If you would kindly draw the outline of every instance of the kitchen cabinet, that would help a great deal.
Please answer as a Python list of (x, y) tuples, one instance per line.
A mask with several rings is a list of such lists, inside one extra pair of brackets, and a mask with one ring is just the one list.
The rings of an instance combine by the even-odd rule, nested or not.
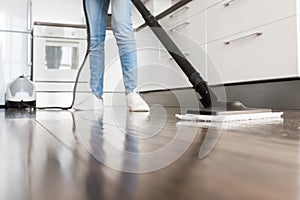
[(298, 52), (298, 28), (297, 5), (300, 2), (293, 0), (282, 1), (260, 0), (239, 0), (229, 1), (222, 1), (207, 9), (207, 41), (206, 45), (208, 57), (210, 61), (207, 66), (208, 76), (208, 82), (211, 84), (227, 84), (269, 80), (278, 79), (294, 78), (299, 77)]
[[(141, 0), (149, 11), (155, 16), (159, 14), (170, 7), (175, 3), (173, 0)], [(133, 27), (136, 28), (140, 26), (145, 23), (145, 22), (138, 10), (133, 6), (132, 11), (133, 9), (132, 16)]]
[[(240, 33), (235, 34), (229, 37), (212, 42), (207, 44), (207, 50), (211, 59), (212, 59), (214, 66), (207, 66), (209, 84), (230, 83), (271, 79), (294, 77), (298, 76), (297, 55), (297, 47), (296, 43), (297, 33), (296, 26), (292, 26), (296, 23), (296, 17), (292, 17), (281, 21), (256, 28)], [(229, 41), (233, 41), (228, 44), (224, 44)]]
[(207, 10), (207, 40), (208, 42), (237, 33), (257, 27), (280, 20), (287, 17), (294, 16), (296, 13), (296, 1), (294, 0), (277, 1), (271, 0), (240, 0), (230, 1), (226, 0), (228, 1), (223, 1), (212, 7)]
[[(196, 58), (196, 64), (194, 66), (211, 85), (226, 84), (237, 84), (256, 81), (269, 81), (281, 79), (300, 78), (299, 61), (299, 14), (297, 8), (299, 1), (295, 0), (280, 1), (264, 0), (193, 0), (169, 14), (160, 20), (161, 24), (181, 50), (192, 63), (191, 58)], [(162, 52), (155, 60), (164, 60), (163, 57), (169, 57), (166, 52), (161, 46)], [(189, 84), (183, 83), (176, 83), (171, 88), (192, 86)], [(168, 66), (179, 68), (175, 62), (169, 62)], [(195, 51), (196, 48), (204, 50), (205, 57), (199, 51)], [(155, 76), (156, 71), (147, 75), (150, 76)]]
[(197, 5), (196, 7), (197, 1), (192, 1), (187, 4), (173, 12), (167, 16), (160, 20), (161, 25), (165, 27), (166, 28), (171, 28), (171, 27), (176, 25), (176, 23), (180, 23), (181, 22), (187, 18), (199, 12), (199, 8)]
[(84, 12), (83, 9), (82, 0), (50, 0), (52, 1), (44, 0), (31, 0), (33, 1), (32, 6), (32, 13), (33, 21), (48, 22), (56, 23), (73, 24), (85, 24)]
[(160, 21), (161, 25), (166, 28), (169, 28), (173, 26), (177, 23), (179, 23), (186, 19), (191, 17), (194, 15), (201, 13), (210, 7), (221, 1), (222, 0), (192, 0), (180, 8), (171, 13), (162, 19)]
[(176, 24), (171, 27), (166, 29), (170, 37), (177, 43), (179, 48), (183, 50), (191, 48), (198, 45), (204, 44), (206, 41), (206, 22), (205, 13), (201, 12), (192, 17), (182, 20)]
[[(206, 43), (206, 15), (204, 11), (198, 12), (199, 9), (203, 9), (203, 4), (208, 5), (214, 4), (215, 1), (201, 1), (195, 0), (176, 10), (159, 21), (161, 24), (183, 53), (200, 73), (206, 78), (206, 61), (205, 46), (202, 45)], [(150, 56), (153, 64), (148, 66), (148, 68), (145, 73), (140, 73), (140, 80), (139, 84), (145, 84), (145, 82), (155, 82), (160, 83), (147, 89), (149, 90), (154, 89), (163, 89), (185, 87), (190, 87), (191, 85), (186, 77), (179, 67), (160, 43), (158, 43), (157, 48), (160, 53)], [(137, 32), (137, 44), (142, 43), (145, 37), (141, 37), (143, 30)], [(139, 56), (141, 62), (148, 59), (146, 54), (140, 53)], [(153, 41), (157, 40), (156, 36), (153, 34), (148, 37)]]

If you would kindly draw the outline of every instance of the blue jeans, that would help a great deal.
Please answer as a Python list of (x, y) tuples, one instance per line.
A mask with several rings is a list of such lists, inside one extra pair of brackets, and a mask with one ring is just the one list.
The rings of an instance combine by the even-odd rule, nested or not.
[[(134, 33), (131, 22), (132, 3), (131, 0), (111, 0), (112, 18), (112, 29), (117, 42), (122, 69), (125, 92), (127, 94), (133, 91), (137, 86), (137, 57)], [(90, 81), (90, 86), (93, 94), (99, 97), (103, 95), (103, 79), (105, 60), (104, 48), (106, 29), (107, 14), (110, 0), (86, 0), (86, 9), (90, 27), (90, 70), (91, 74)]]

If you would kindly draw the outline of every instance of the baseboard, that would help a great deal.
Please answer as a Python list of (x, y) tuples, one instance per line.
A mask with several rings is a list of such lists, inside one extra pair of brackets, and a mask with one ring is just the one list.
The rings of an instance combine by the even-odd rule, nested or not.
[[(255, 82), (239, 84), (227, 85), (223, 86), (219, 85), (212, 86), (212, 89), (218, 94), (222, 93), (222, 90), (225, 91), (226, 99), (228, 101), (234, 101), (238, 100), (242, 102), (249, 107), (266, 108), (286, 110), (296, 110), (300, 109), (300, 79), (288, 79), (279, 81)], [(160, 90), (146, 91), (142, 92), (143, 96), (147, 100), (152, 104), (156, 103), (165, 106), (180, 106), (178, 101), (175, 96), (179, 94), (183, 97), (180, 101), (185, 105), (189, 105), (190, 101), (191, 101), (189, 97), (195, 93), (193, 88), (174, 88), (166, 90)]]

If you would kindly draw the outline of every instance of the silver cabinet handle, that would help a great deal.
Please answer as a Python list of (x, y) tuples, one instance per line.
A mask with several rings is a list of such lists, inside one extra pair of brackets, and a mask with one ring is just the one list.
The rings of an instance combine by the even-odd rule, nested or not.
[(260, 36), (264, 33), (261, 32), (256, 32), (258, 33), (254, 33), (244, 36), (231, 40), (227, 41), (224, 41), (224, 44), (227, 45), (231, 44), (235, 42), (242, 41), (240, 40), (248, 39)]
[(229, 6), (234, 2), (238, 0), (230, 0), (223, 4), (224, 7), (228, 7)]
[(170, 29), (168, 30), (171, 32), (175, 31), (176, 30), (181, 27), (186, 26), (190, 24), (189, 22), (185, 22), (181, 23), (177, 25)]
[(181, 13), (184, 11), (186, 11), (190, 8), (187, 6), (184, 7), (175, 12), (171, 15), (170, 14), (170, 18), (172, 18)]

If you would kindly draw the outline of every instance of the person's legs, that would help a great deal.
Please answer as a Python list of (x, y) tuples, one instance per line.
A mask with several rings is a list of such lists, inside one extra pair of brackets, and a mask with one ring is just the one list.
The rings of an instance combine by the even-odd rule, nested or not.
[(109, 4), (109, 0), (86, 0), (86, 8), (90, 30), (90, 73), (91, 71), (90, 78), (90, 86), (93, 94), (98, 97), (101, 97), (103, 93), (103, 78), (105, 61), (104, 48), (106, 28), (106, 23), (107, 15)]
[(129, 111), (150, 111), (149, 107), (136, 91), (137, 85), (138, 71), (136, 45), (133, 28), (131, 23), (132, 5), (131, 0), (112, 0), (112, 26), (115, 38), (117, 42), (122, 68), (124, 84), (125, 88), (125, 92), (127, 96), (127, 103)]
[(125, 89), (125, 93), (128, 94), (134, 90), (137, 86), (137, 60), (136, 45), (135, 41), (134, 32), (131, 22), (132, 4), (131, 0), (112, 0), (112, 24), (113, 32), (117, 42), (122, 67), (123, 77)]

